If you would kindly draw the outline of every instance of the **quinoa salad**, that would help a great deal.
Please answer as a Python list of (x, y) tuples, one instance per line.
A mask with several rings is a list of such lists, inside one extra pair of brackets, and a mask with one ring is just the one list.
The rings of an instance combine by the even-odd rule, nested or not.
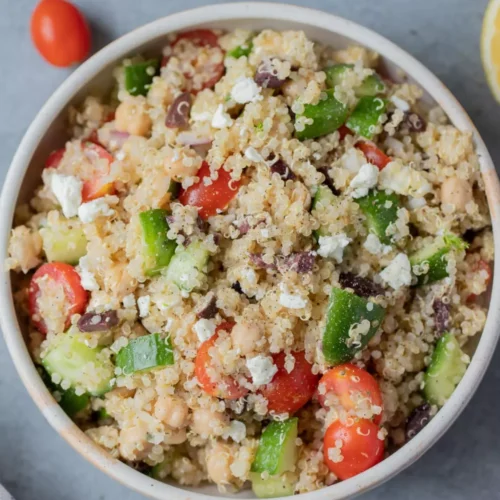
[(223, 492), (251, 488), (257, 497), (266, 498), (309, 492), (355, 476), (373, 466), (414, 437), (444, 405), (463, 376), (470, 360), (466, 344), (483, 330), (487, 311), (481, 300), (491, 281), (494, 251), (489, 212), (472, 135), (450, 125), (442, 109), (423, 106), (421, 89), (402, 78), (398, 84), (385, 75), (377, 54), (362, 47), (337, 48), (317, 45), (301, 31), (223, 32), (201, 29), (168, 36), (161, 54), (138, 55), (117, 65), (113, 90), (106, 97), (90, 96), (68, 112), (69, 134), (46, 160), (38, 187), (29, 203), (18, 207), (9, 245), (8, 269), (12, 270), (16, 308), (27, 329), (30, 352), (55, 400), (89, 437), (114, 457), (154, 478), (191, 486), (213, 483)]

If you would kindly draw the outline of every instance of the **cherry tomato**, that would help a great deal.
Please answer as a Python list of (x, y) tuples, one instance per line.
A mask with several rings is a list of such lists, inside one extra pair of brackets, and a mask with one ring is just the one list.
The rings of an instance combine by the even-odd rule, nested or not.
[(64, 148), (56, 150), (54, 150), (47, 158), (45, 164), (45, 168), (57, 168), (61, 162), (65, 152)]
[[(113, 182), (109, 182), (108, 176), (110, 171), (110, 166), (114, 159), (112, 155), (102, 146), (93, 142), (88, 141), (83, 144), (83, 151), (88, 160), (96, 167), (90, 176), (84, 180), (82, 191), (82, 201), (87, 202), (106, 195), (115, 193)], [(104, 162), (98, 160), (105, 160)]]
[(364, 141), (358, 141), (355, 146), (363, 152), (367, 160), (374, 165), (378, 167), (379, 170), (382, 170), (392, 159), (386, 155), (378, 148), (374, 144), (370, 142)]
[(204, 161), (197, 175), (200, 179), (197, 183), (185, 190), (181, 190), (178, 200), (184, 205), (195, 206), (199, 208), (199, 216), (205, 220), (225, 209), (230, 202), (236, 195), (242, 182), (232, 180), (230, 174), (221, 167), (218, 171), (218, 178), (209, 185), (205, 185), (203, 179), (210, 176), (210, 166)]
[[(329, 426), (324, 437), (324, 459), (327, 466), (339, 479), (344, 480), (348, 479), (370, 468), (378, 463), (382, 460), (384, 451), (384, 441), (378, 438), (379, 427), (370, 420), (362, 419), (353, 422), (352, 425), (343, 424), (338, 420)], [(334, 461), (332, 456), (335, 456), (334, 450), (341, 441), (339, 453), (342, 457), (342, 461)]]
[(40, 311), (38, 301), (41, 292), (37, 279), (48, 276), (48, 283), (44, 286), (50, 286), (51, 283), (62, 285), (64, 290), (65, 297), (68, 304), (66, 323), (65, 328), (69, 327), (72, 314), (80, 314), (84, 312), (88, 302), (88, 293), (82, 288), (80, 277), (74, 268), (69, 264), (57, 262), (53, 262), (44, 264), (36, 271), (32, 278), (29, 289), (29, 304), (30, 316), (36, 328), (41, 332), (47, 334), (47, 327), (43, 319), (40, 315)]
[(342, 125), (338, 130), (340, 139), (341, 141), (348, 135), (354, 135), (352, 131), (345, 125)]
[[(474, 265), (473, 270), (476, 272), (483, 272), (483, 271), (487, 273), (486, 282), (486, 287), (488, 287), (493, 277), (493, 273), (491, 267), (489, 263), (481, 259)], [(467, 297), (466, 301), (470, 303), (476, 301), (478, 297), (476, 294), (471, 294)]]
[[(223, 52), (218, 43), (218, 37), (213, 31), (205, 29), (198, 29), (179, 34), (172, 44), (172, 55), (177, 56), (182, 60), (186, 57), (182, 46), (181, 41), (188, 41), (196, 47), (207, 49), (213, 49), (209, 55), (204, 54), (202, 58), (196, 55), (189, 63), (189, 66), (195, 70), (183, 73), (187, 80), (187, 90), (193, 93), (196, 93), (204, 89), (213, 87), (220, 79), (224, 73)], [(208, 62), (216, 52), (220, 52), (221, 57), (221, 61), (217, 63), (213, 62)], [(170, 57), (164, 57), (162, 60), (162, 66), (166, 65)]]
[(38, 3), (31, 17), (31, 37), (37, 49), (44, 59), (54, 66), (65, 67), (82, 61), (88, 56), (91, 45), (91, 36), (88, 24), (81, 12), (72, 4), (65, 0), (43, 0)]
[(218, 337), (217, 332), (221, 330), (230, 331), (235, 324), (231, 322), (225, 322), (218, 326), (215, 334), (209, 339), (202, 343), (198, 350), (195, 362), (195, 374), (198, 381), (203, 390), (212, 396), (224, 399), (232, 400), (241, 398), (247, 394), (248, 390), (242, 387), (230, 376), (223, 376), (222, 381), (218, 382), (214, 382), (207, 371), (212, 359), (210, 355), (209, 351), (214, 345)]
[[(376, 405), (382, 407), (383, 403), (381, 392), (378, 383), (371, 374), (351, 363), (336, 366), (324, 374), (320, 381), (318, 386), (320, 393), (318, 398), (323, 407), (327, 407), (328, 394), (335, 394), (339, 399), (341, 404), (347, 411), (353, 409), (357, 406), (357, 402), (361, 399), (366, 400), (365, 404)], [(380, 424), (382, 417), (381, 413), (373, 417), (374, 423)]]
[(304, 406), (313, 396), (317, 388), (319, 376), (312, 374), (312, 366), (305, 358), (305, 353), (302, 351), (292, 353), (295, 359), (295, 364), (293, 369), (289, 374), (285, 368), (285, 362), (286, 356), (283, 352), (273, 355), (273, 360), (278, 370), (271, 382), (262, 388), (260, 392), (268, 401), (268, 411), (278, 413), (294, 413)]

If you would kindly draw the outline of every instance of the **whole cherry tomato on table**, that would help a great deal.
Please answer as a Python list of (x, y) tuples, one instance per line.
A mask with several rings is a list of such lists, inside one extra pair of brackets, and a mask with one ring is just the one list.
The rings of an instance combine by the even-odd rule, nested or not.
[(66, 67), (82, 61), (88, 56), (91, 45), (91, 35), (87, 21), (77, 7), (65, 0), (41, 0), (33, 12), (31, 19), (31, 37), (37, 49), (44, 59), (54, 66)]

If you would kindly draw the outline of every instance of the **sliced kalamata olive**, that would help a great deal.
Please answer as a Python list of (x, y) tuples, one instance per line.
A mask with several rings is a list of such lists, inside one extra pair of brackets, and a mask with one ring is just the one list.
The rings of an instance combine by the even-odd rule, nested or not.
[(435, 324), (437, 333), (440, 336), (448, 330), (450, 321), (450, 305), (445, 303), (439, 299), (435, 299), (433, 303), (434, 317)]
[(196, 222), (196, 224), (198, 228), (201, 232), (206, 233), (208, 232), (209, 226), (208, 222), (204, 220), (198, 215)]
[(339, 280), (342, 287), (345, 288), (350, 288), (358, 295), (366, 298), (370, 297), (374, 297), (378, 295), (384, 295), (384, 288), (367, 278), (361, 277), (353, 273), (349, 272), (345, 272), (340, 274)]
[(407, 420), (405, 434), (408, 441), (412, 439), (417, 434), (426, 426), (431, 419), (431, 406), (427, 403), (425, 403), (420, 406), (414, 409)]
[(77, 323), (78, 329), (82, 332), (96, 332), (107, 331), (119, 324), (118, 323), (117, 311), (112, 310), (101, 313), (90, 312), (81, 316)]
[(171, 128), (182, 128), (187, 126), (189, 122), (189, 115), (191, 104), (191, 94), (188, 92), (183, 92), (175, 98), (169, 108), (166, 118), (165, 123), (166, 127)]
[(405, 122), (408, 126), (411, 132), (422, 132), (426, 130), (426, 123), (424, 119), (418, 114), (414, 112), (412, 112), (405, 115)]
[(300, 274), (308, 273), (312, 271), (314, 267), (316, 252), (297, 252), (283, 258), (278, 261), (278, 269), (282, 272), (290, 271), (294, 271)]
[(197, 308), (196, 314), (198, 318), (203, 319), (211, 319), (215, 317), (217, 313), (218, 309), (216, 303), (216, 297), (213, 292), (209, 292), (200, 303)]
[(292, 180), (296, 178), (295, 174), (293, 172), (287, 164), (282, 159), (278, 159), (270, 165), (270, 169), (272, 173), (277, 173), (284, 180)]
[(250, 255), (249, 253), (250, 262), (256, 267), (262, 269), (266, 269), (275, 270), (277, 266), (273, 263), (268, 263), (264, 261), (261, 253), (251, 253)]
[(243, 291), (239, 282), (237, 281), (231, 285), (231, 288), (237, 292), (237, 293), (242, 294), (243, 294)]
[(276, 70), (275, 69), (270, 61), (263, 61), (258, 68), (255, 74), (254, 79), (255, 82), (262, 87), (265, 88), (279, 89), (284, 84), (285, 80), (280, 79), (276, 74)]
[(330, 175), (329, 172), (329, 167), (324, 166), (326, 167), (321, 167), (317, 170), (324, 174), (325, 178), (324, 184), (328, 186), (332, 191), (334, 195), (339, 196), (340, 192), (336, 187), (333, 180)]

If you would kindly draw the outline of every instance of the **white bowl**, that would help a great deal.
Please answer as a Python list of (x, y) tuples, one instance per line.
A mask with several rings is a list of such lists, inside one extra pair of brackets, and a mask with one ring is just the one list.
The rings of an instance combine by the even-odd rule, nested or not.
[[(0, 262), (4, 262), (15, 205), (28, 199), (39, 180), (44, 160), (50, 151), (62, 144), (64, 135), (64, 115), (69, 104), (77, 102), (90, 92), (109, 88), (111, 84), (111, 72), (116, 63), (126, 56), (140, 52), (160, 49), (167, 33), (199, 27), (210, 27), (231, 30), (237, 27), (249, 28), (302, 29), (313, 40), (341, 47), (354, 43), (368, 47), (381, 54), (390, 74), (395, 75), (398, 67), (426, 91), (426, 99), (437, 103), (442, 107), (456, 127), (473, 133), (480, 160), (493, 222), (496, 259), (500, 257), (500, 185), (488, 151), (474, 126), (464, 110), (443, 84), (421, 64), (407, 53), (376, 33), (349, 21), (323, 12), (289, 5), (265, 3), (237, 3), (208, 6), (172, 15), (137, 29), (107, 46), (76, 70), (48, 100), (27, 131), (16, 153), (5, 181), (0, 202)], [(110, 456), (95, 444), (67, 417), (54, 400), (40, 378), (30, 357), (19, 325), (14, 307), (9, 273), (2, 270), (0, 285), (0, 299), (2, 304), (1, 325), (11, 355), (19, 374), (32, 397), (52, 426), (80, 453), (99, 468), (117, 480), (141, 493), (159, 500), (204, 500), (224, 497), (213, 487), (185, 488), (156, 481), (134, 470)], [(351, 479), (317, 491), (301, 495), (301, 500), (338, 500), (352, 497), (378, 485), (395, 475), (419, 458), (450, 426), (467, 404), (478, 386), (488, 366), (500, 333), (500, 309), (494, 306), (489, 312), (486, 324), (468, 370), (451, 398), (432, 421), (410, 442), (378, 465)], [(498, 305), (500, 298), (500, 273), (496, 265), (491, 302)], [(238, 493), (237, 498), (251, 498), (251, 492)]]

